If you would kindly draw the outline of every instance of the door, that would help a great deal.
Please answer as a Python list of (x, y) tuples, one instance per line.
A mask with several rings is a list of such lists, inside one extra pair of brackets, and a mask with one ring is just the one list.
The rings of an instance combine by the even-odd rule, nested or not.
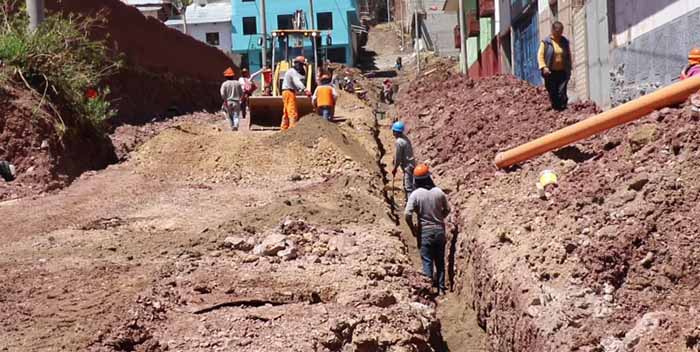
[(514, 35), (514, 71), (516, 76), (529, 82), (534, 85), (542, 85), (542, 79), (540, 71), (538, 67), (537, 58), (537, 53), (540, 41), (539, 38), (537, 17), (536, 10), (529, 14), (525, 14), (522, 19), (517, 22), (513, 27)]
[(590, 98), (601, 107), (609, 107), (610, 103), (610, 84), (609, 77), (610, 73), (608, 28), (607, 5), (607, 0), (592, 0), (586, 4), (586, 20), (587, 36), (588, 58), (589, 86), (588, 84)]

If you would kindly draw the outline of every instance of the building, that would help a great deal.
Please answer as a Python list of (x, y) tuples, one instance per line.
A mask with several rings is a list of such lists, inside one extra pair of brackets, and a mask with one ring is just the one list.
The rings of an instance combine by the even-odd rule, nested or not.
[(227, 0), (195, 0), (192, 4), (187, 7), (184, 16), (179, 16), (167, 21), (166, 25), (170, 27), (184, 32), (186, 24), (188, 34), (196, 39), (218, 48), (227, 54), (231, 54), (232, 50), (232, 29), (231, 24), (232, 16), (231, 3)]
[(120, 0), (129, 5), (136, 7), (144, 16), (156, 18), (162, 21), (165, 21), (171, 17), (178, 15), (178, 12), (171, 0)]
[[(350, 66), (355, 65), (359, 52), (360, 36), (356, 29), (360, 24), (357, 4), (357, 0), (334, 0), (330, 1), (314, 1), (314, 16), (315, 28), (331, 35), (332, 43), (328, 47), (325, 40), (321, 40), (322, 56), (333, 62), (343, 63)], [(261, 47), (259, 43), (262, 31), (262, 24), (260, 18), (260, 0), (232, 0), (232, 23), (233, 53), (241, 55), (241, 67), (248, 67), (252, 71), (259, 69), (262, 64)], [(294, 12), (302, 9), (306, 15), (306, 23), (311, 24), (309, 0), (266, 0), (266, 19), (268, 36), (271, 31), (279, 29), (290, 29)]]
[[(466, 49), (467, 57), (466, 62), (470, 77), (478, 78), (498, 74), (502, 72), (501, 58), (498, 51), (499, 43), (498, 35), (499, 31), (497, 20), (499, 16), (497, 4), (492, 0), (464, 0), (463, 8), (465, 12), (464, 16), (465, 20), (467, 37), (466, 42)], [(450, 14), (454, 19), (458, 20), (459, 16), (459, 0), (445, 0), (443, 7), (445, 12)], [(457, 49), (461, 44), (459, 28), (457, 23), (453, 29)]]

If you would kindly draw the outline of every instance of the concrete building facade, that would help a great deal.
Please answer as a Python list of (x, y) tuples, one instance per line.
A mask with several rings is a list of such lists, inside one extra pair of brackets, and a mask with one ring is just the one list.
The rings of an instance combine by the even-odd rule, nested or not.
[(692, 47), (700, 47), (700, 0), (661, 0), (651, 1), (613, 0), (608, 8), (610, 35), (611, 103), (615, 106), (678, 80), (682, 67), (687, 64), (687, 54)]
[[(325, 39), (321, 41), (323, 55), (331, 61), (342, 63), (351, 66), (355, 64), (359, 53), (359, 33), (353, 28), (360, 25), (357, 0), (334, 0), (332, 1), (315, 1), (313, 19), (316, 24), (315, 28), (322, 31), (324, 39), (328, 33), (332, 39), (332, 45), (326, 45)], [(242, 66), (247, 67), (252, 71), (259, 69), (262, 64), (261, 48), (259, 42), (262, 31), (262, 22), (260, 18), (260, 0), (232, 0), (232, 25), (233, 53), (242, 56)], [(279, 29), (291, 29), (291, 20), (295, 11), (301, 10), (305, 12), (307, 25), (311, 25), (310, 9), (308, 0), (266, 0), (266, 11), (267, 33)]]
[[(227, 54), (231, 54), (232, 45), (231, 8), (231, 3), (227, 0), (198, 0), (186, 8), (187, 31), (189, 35), (202, 42), (218, 48)], [(181, 16), (166, 21), (166, 25), (179, 31), (184, 32), (185, 22), (185, 18)]]

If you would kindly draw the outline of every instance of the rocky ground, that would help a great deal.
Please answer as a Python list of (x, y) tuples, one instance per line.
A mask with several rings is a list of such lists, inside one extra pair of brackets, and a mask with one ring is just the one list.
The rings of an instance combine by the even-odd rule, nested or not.
[[(697, 240), (697, 185), (700, 173), (696, 160), (698, 126), (686, 106), (664, 109), (641, 120), (533, 160), (505, 172), (491, 166), (496, 153), (592, 115), (594, 106), (577, 104), (562, 114), (550, 110), (543, 90), (505, 76), (474, 81), (447, 73), (434, 73), (441, 76), (416, 80), (401, 98), (401, 112), (408, 117), (409, 132), (420, 155), (432, 165), (438, 183), (451, 191), (450, 199), (457, 209), (451, 241), (455, 288), (477, 312), (479, 324), (488, 332), (490, 349), (500, 351), (700, 351), (698, 334), (700, 330), (698, 290), (700, 253), (692, 246)], [(535, 187), (540, 171), (553, 168), (559, 175), (559, 184), (541, 200)]]
[(180, 119), (132, 152), (129, 161), (85, 175), (61, 192), (36, 199), (22, 199), (0, 204), (0, 224), (5, 230), (5, 245), (0, 251), (2, 346), (11, 351), (45, 350), (144, 351), (176, 350), (303, 351), (428, 351), (442, 349), (443, 343), (429, 282), (414, 269), (385, 199), (385, 183), (379, 161), (384, 149), (377, 144), (377, 125), (368, 107), (350, 95), (344, 95), (338, 113), (346, 122), (330, 124), (317, 117), (304, 118), (298, 128), (284, 134), (272, 132), (228, 132), (222, 119), (202, 114)]

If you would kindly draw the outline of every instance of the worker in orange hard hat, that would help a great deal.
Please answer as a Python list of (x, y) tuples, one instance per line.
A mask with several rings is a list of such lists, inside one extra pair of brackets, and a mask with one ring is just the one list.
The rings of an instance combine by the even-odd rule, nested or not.
[(337, 91), (335, 89), (331, 84), (331, 77), (327, 74), (322, 74), (320, 81), (321, 85), (316, 88), (312, 97), (312, 103), (317, 109), (317, 113), (330, 122), (334, 115), (334, 110), (338, 95)]
[(684, 67), (682, 71), (680, 76), (681, 80), (695, 76), (700, 75), (700, 48), (694, 48), (689, 52), (688, 59), (688, 65)]
[[(433, 284), (437, 289), (439, 294), (446, 292), (445, 277), (445, 264), (444, 260), (446, 239), (445, 220), (450, 211), (446, 195), (440, 188), (436, 187), (431, 177), (429, 167), (424, 164), (418, 164), (414, 170), (414, 175), (416, 190), (411, 193), (404, 213), (406, 222), (418, 243), (423, 266), (423, 273), (433, 280)], [(418, 223), (414, 226), (413, 217), (414, 211), (418, 216)], [(437, 276), (433, 279), (433, 268), (434, 268)]]
[(222, 108), (230, 123), (232, 131), (237, 131), (239, 127), (239, 123), (241, 111), (241, 101), (244, 96), (243, 90), (239, 81), (235, 79), (235, 73), (232, 68), (228, 68), (224, 73), (226, 80), (221, 84), (220, 92), (223, 103)]
[(297, 92), (303, 92), (308, 96), (312, 95), (303, 82), (306, 74), (305, 69), (306, 59), (302, 56), (298, 56), (293, 61), (293, 66), (286, 71), (282, 84), (283, 110), (283, 114), (281, 128), (282, 131), (295, 127), (300, 117), (298, 111), (296, 96)]

